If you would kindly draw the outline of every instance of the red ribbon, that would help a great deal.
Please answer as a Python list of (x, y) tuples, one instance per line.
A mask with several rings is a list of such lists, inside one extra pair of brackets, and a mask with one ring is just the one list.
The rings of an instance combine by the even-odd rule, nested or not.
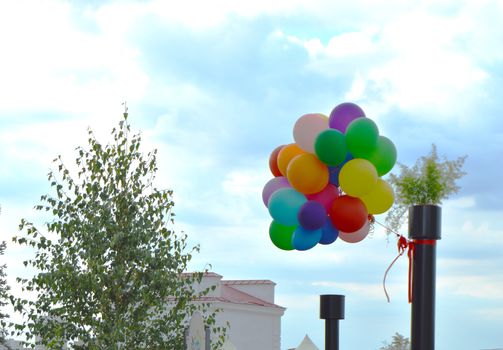
[(436, 245), (436, 240), (418, 239), (412, 240), (408, 240), (402, 235), (398, 235), (398, 240), (397, 244), (398, 248), (398, 255), (392, 262), (387, 269), (384, 275), (383, 282), (383, 288), (388, 302), (390, 302), (389, 296), (387, 292), (385, 284), (388, 272), (394, 264), (405, 252), (407, 249), (407, 254), (409, 262), (408, 281), (408, 300), (410, 304), (413, 300), (413, 290), (412, 288), (414, 276), (413, 275), (413, 269), (414, 257), (415, 249), (417, 244), (432, 245)]
[(414, 255), (415, 249), (415, 241), (409, 241), (408, 244), (408, 253), (407, 253), (409, 261), (408, 282), (408, 301), (410, 304), (413, 300), (413, 287), (412, 289), (413, 283), (413, 277), (414, 279), (413, 272)]

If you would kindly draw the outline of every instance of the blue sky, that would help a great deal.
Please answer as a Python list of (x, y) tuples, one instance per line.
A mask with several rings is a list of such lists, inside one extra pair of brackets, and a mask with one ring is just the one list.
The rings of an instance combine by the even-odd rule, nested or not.
[[(38, 220), (33, 208), (40, 195), (50, 190), (45, 177), (55, 156), (61, 154), (68, 164), (74, 160), (73, 148), (86, 142), (86, 129), (90, 126), (103, 141), (122, 115), (122, 102), (127, 100), (133, 129), (142, 131), (144, 151), (159, 148), (158, 187), (174, 189), (178, 230), (187, 232), (191, 241), (202, 246), (192, 265), (197, 269), (211, 262), (214, 271), (229, 279), (270, 279), (276, 282), (277, 303), (287, 308), (282, 324), (282, 349), (297, 346), (307, 332), (321, 349), (324, 325), (318, 318), (319, 294), (346, 294), (346, 319), (341, 324), (341, 349), (376, 349), (396, 332), (409, 334), (410, 309), (407, 303), (407, 259), (400, 259), (387, 278), (392, 301), (388, 305), (380, 284), (385, 270), (396, 254), (395, 245), (379, 228), (369, 239), (353, 246), (339, 242), (304, 252), (283, 252), (273, 247), (268, 238), (269, 215), (261, 200), (262, 187), (271, 176), (268, 169), (268, 155), (278, 145), (292, 142), (292, 127), (303, 113), (329, 113), (334, 106), (347, 100), (359, 104), (397, 146), (399, 163), (410, 164), (429, 151), (432, 143), (449, 158), (467, 155), (461, 193), (443, 203), (443, 237), (438, 246), (437, 289), (437, 346), (438, 350), (495, 348), (503, 346), (503, 251), (502, 206), (503, 104), (500, 96), (503, 89), (503, 5), (502, 1), (294, 0), (264, 1), (164, 1), (68, 2), (47, 0), (42, 2), (6, 1), (0, 2), (0, 145), (0, 175), (0, 236), (9, 242), (21, 218)], [(20, 262), (32, 253), (9, 243), (5, 258), (13, 291), (18, 291), (14, 278), (27, 273)]]

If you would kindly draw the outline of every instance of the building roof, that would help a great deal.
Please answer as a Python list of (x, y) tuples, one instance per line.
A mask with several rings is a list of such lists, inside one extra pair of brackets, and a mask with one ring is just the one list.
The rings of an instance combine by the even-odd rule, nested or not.
[(282, 308), (277, 305), (263, 300), (244, 292), (224, 284), (221, 290), (222, 297), (228, 300), (233, 303), (243, 304), (265, 306), (265, 307)]
[[(215, 301), (234, 304), (258, 306), (282, 310), (287, 310), (285, 308), (252, 295), (243, 291), (233, 287), (233, 286), (248, 285), (270, 285), (274, 286), (277, 284), (270, 280), (222, 280), (222, 276), (213, 272), (205, 272), (202, 278), (215, 277), (219, 279), (218, 283), (220, 295), (198, 297), (197, 300), (207, 302), (215, 302)], [(190, 275), (194, 274), (189, 272), (187, 273), (183, 273), (183, 275)], [(168, 300), (174, 299), (173, 297), (169, 297)]]
[(223, 279), (222, 284), (229, 285), (250, 285), (269, 284), (275, 285), (277, 284), (270, 280), (224, 280)]
[[(205, 272), (203, 275), (203, 277), (215, 277), (222, 278), (223, 276), (213, 272)], [(185, 272), (181, 275), (191, 276), (195, 274), (196, 273), (190, 272)]]
[(221, 295), (212, 297), (213, 296), (202, 297), (197, 300), (210, 302), (213, 301), (217, 301), (229, 303), (233, 304), (250, 305), (281, 309), (285, 310), (285, 308), (258, 298), (247, 293), (243, 292), (223, 283), (222, 282), (221, 289)]

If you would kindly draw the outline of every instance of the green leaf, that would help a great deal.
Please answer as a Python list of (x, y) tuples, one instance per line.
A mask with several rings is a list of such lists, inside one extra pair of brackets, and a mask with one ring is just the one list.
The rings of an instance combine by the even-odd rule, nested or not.
[(396, 174), (391, 173), (388, 178), (395, 191), (395, 204), (387, 214), (386, 221), (388, 228), (395, 232), (399, 230), (403, 223), (409, 206), (416, 205), (426, 205), (430, 204), (437, 205), (441, 204), (443, 200), (447, 199), (452, 195), (458, 192), (460, 188), (457, 184), (458, 180), (463, 177), (466, 173), (462, 170), (466, 156), (460, 157), (454, 160), (448, 160), (445, 156), (440, 160), (436, 147), (434, 143), (429, 154), (418, 159), (413, 167), (409, 167), (399, 163), (400, 173)]

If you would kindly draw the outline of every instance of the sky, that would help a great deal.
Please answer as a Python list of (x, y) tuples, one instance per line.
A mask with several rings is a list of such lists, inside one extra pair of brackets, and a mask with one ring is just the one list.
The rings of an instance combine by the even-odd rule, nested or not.
[(397, 147), (399, 162), (410, 166), (436, 143), (439, 153), (451, 159), (467, 155), (460, 192), (443, 202), (442, 240), (437, 245), (437, 350), (503, 348), (503, 228), (503, 195), (501, 158), (503, 154), (503, 25), (503, 1), (436, 0), (432, 1), (374, 0), (180, 1), (0, 1), (0, 205), (0, 239), (8, 241), (6, 256), (0, 257), (7, 265), (8, 280), (14, 293), (20, 293), (14, 277), (29, 275), (21, 262), (34, 253), (11, 243), (21, 219), (41, 220), (33, 208), (42, 194), (50, 192), (46, 174), (54, 167), (52, 160), (59, 154), (68, 165), (76, 158), (75, 147), (86, 144), (87, 128), (91, 128), (104, 144), (121, 118), (126, 100), (132, 129), (142, 133), (144, 151), (159, 149), (156, 187), (174, 190), (177, 231), (184, 231), (202, 250), (191, 263), (194, 270), (208, 266), (226, 279), (270, 279), (276, 283), (276, 303), (287, 308), (282, 320), (282, 350), (298, 346), (306, 333), (323, 349), (324, 324), (319, 318), (319, 294), (342, 294), (346, 296), (346, 319), (341, 322), (341, 349), (377, 349), (396, 332), (409, 336), (410, 307), (407, 301), (407, 258), (400, 258), (389, 273), (387, 287), (392, 299), (388, 304), (382, 288), (383, 273), (396, 255), (396, 242), (378, 226), (372, 236), (357, 244), (339, 242), (302, 252), (284, 252), (274, 247), (267, 236), (270, 217), (260, 198), (263, 186), (272, 176), (268, 167), (269, 154), (279, 145), (293, 142), (292, 130), (296, 120), (306, 113), (328, 113), (341, 102), (356, 102)]

